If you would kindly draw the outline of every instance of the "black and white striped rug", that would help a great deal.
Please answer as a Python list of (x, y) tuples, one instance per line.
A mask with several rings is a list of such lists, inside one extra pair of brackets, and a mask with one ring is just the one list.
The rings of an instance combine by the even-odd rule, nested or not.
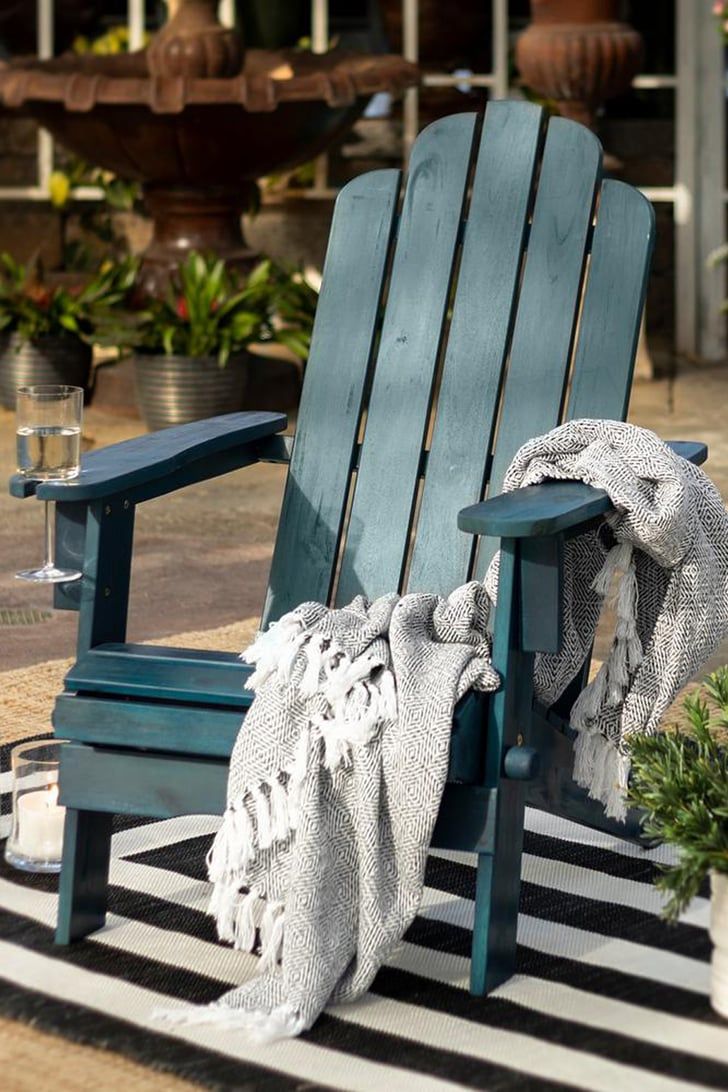
[[(440, 1092), (459, 1087), (500, 1090), (581, 1089), (652, 1092), (699, 1088), (728, 1089), (728, 1026), (709, 1009), (708, 898), (699, 897), (675, 927), (659, 919), (659, 900), (652, 884), (656, 864), (670, 859), (667, 848), (644, 852), (611, 838), (530, 810), (527, 819), (519, 932), (519, 974), (486, 1000), (471, 998), (467, 989), (475, 872), (470, 855), (434, 852), (428, 867), (423, 908), (401, 947), (360, 1002), (330, 1010), (302, 1039), (268, 1046), (251, 1045), (240, 1033), (200, 1027), (160, 1028), (149, 1016), (155, 1007), (212, 1000), (254, 971), (255, 959), (216, 944), (212, 920), (204, 913), (209, 891), (203, 877), (203, 858), (218, 820), (209, 817), (120, 822), (114, 837), (110, 915), (106, 929), (67, 950), (53, 947), (56, 878), (21, 875), (2, 862), (0, 869), (0, 1013), (83, 1043), (99, 1045), (214, 1089), (335, 1089)], [(2, 838), (7, 836), (9, 773), (0, 773)], [(8, 770), (8, 748), (0, 749), (0, 771)]]

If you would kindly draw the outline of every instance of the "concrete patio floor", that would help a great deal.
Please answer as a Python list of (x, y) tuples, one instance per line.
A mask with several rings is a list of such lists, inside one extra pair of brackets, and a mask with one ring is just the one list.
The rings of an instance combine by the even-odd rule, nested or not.
[[(286, 470), (281, 466), (258, 465), (140, 506), (137, 515), (129, 632), (129, 639), (140, 640), (231, 623), (259, 613), (264, 593)], [(41, 504), (33, 500), (20, 502), (1, 492), (0, 503), (0, 619), (8, 610), (21, 613), (31, 608), (49, 613), (35, 624), (0, 624), (0, 671), (73, 654), (76, 613), (51, 611), (49, 590), (15, 581), (13, 572), (41, 560), (43, 519)], [(688, 368), (675, 379), (635, 383), (630, 420), (653, 429), (667, 439), (693, 439), (707, 442), (711, 453), (707, 469), (723, 495), (728, 500), (728, 430), (725, 411), (728, 404), (728, 366)], [(143, 432), (142, 422), (90, 407), (84, 425), (85, 448), (97, 448)], [(0, 410), (0, 476), (4, 481), (14, 468), (14, 423), (12, 414)], [(713, 657), (712, 664), (728, 662), (728, 641)]]

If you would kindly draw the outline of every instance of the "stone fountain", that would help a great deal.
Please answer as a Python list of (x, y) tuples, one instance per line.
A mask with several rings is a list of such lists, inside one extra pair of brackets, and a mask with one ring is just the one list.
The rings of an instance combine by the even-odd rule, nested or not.
[(336, 51), (318, 55), (302, 50), (246, 50), (239, 32), (223, 27), (216, 18), (216, 0), (182, 0), (174, 16), (142, 51), (112, 56), (64, 54), (49, 61), (21, 58), (0, 69), (0, 104), (33, 117), (66, 147), (89, 162), (143, 184), (146, 205), (153, 222), (153, 238), (144, 255), (144, 275), (148, 288), (162, 282), (190, 248), (217, 252), (229, 262), (242, 265), (252, 257), (242, 235), (241, 215), (248, 207), (256, 178), (288, 169), (319, 155), (356, 120), (375, 91), (397, 93), (418, 81), (417, 69), (398, 56), (349, 54)]

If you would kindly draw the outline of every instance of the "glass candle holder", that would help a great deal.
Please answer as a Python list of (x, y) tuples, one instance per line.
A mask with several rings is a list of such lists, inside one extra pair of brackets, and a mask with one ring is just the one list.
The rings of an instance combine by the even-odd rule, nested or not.
[(11, 753), (12, 793), (12, 817), (11, 830), (5, 848), (5, 860), (14, 867), (29, 872), (51, 873), (60, 871), (62, 854), (65, 808), (58, 803), (59, 786), (58, 781), (61, 740), (20, 743)]

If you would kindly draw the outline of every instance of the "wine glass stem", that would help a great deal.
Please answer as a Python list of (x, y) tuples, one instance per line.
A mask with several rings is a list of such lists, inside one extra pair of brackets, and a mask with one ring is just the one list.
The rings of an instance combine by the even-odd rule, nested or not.
[(55, 563), (55, 531), (54, 508), (53, 502), (45, 501), (45, 568), (52, 568)]

